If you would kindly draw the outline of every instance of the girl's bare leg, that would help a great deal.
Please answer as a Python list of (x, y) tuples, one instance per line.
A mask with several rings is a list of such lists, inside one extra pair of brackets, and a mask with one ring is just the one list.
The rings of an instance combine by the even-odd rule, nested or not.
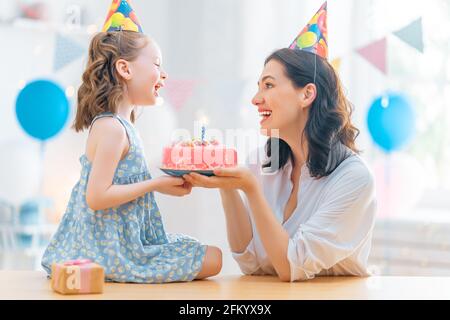
[(212, 246), (207, 246), (206, 253), (203, 262), (201, 270), (195, 279), (202, 279), (217, 275), (221, 271), (222, 267), (222, 252), (219, 248)]

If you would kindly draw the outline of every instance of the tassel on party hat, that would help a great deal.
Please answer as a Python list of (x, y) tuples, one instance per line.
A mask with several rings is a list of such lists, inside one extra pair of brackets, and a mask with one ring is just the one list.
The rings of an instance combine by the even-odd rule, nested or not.
[(310, 52), (315, 54), (325, 59), (328, 59), (328, 45), (327, 22), (327, 2), (325, 2), (317, 12), (292, 43), (288, 48), (295, 50), (302, 50)]
[(123, 30), (128, 31), (132, 31), (136, 32), (141, 33), (143, 32), (140, 24), (135, 13), (130, 4), (130, 0), (113, 0), (102, 31), (104, 32), (117, 31), (121, 31)]

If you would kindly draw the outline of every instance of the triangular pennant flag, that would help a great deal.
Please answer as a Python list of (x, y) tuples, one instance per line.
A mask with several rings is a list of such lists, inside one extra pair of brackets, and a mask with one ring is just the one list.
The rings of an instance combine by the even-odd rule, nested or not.
[(422, 18), (419, 18), (403, 28), (393, 33), (395, 35), (400, 39), (417, 50), (422, 53), (424, 52), (423, 36), (422, 25)]
[(198, 82), (197, 80), (183, 79), (168, 79), (165, 84), (164, 87), (167, 97), (170, 103), (177, 111), (181, 109), (192, 95), (193, 92)]
[(387, 38), (382, 38), (384, 39), (379, 40), (368, 45), (362, 48), (357, 50), (358, 53), (378, 69), (384, 74), (388, 73), (387, 72), (387, 59), (386, 55), (387, 51)]
[(54, 56), (54, 71), (57, 71), (84, 55), (85, 50), (82, 46), (77, 43), (69, 38), (65, 37), (60, 34), (56, 34), (56, 40)]
[(341, 58), (336, 58), (331, 61), (331, 65), (332, 65), (336, 72), (339, 72), (341, 66), (342, 60)]

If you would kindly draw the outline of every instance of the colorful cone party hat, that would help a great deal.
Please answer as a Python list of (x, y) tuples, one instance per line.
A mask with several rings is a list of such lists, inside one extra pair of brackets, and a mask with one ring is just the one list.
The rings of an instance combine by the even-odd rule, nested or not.
[(104, 25), (102, 30), (103, 32), (118, 31), (132, 31), (140, 33), (143, 33), (141, 26), (134, 11), (130, 5), (130, 1), (124, 0), (113, 0), (108, 14)]
[(327, 2), (325, 2), (317, 12), (292, 43), (288, 48), (295, 50), (302, 50), (310, 52), (315, 54), (325, 59), (328, 59), (328, 45), (327, 22)]

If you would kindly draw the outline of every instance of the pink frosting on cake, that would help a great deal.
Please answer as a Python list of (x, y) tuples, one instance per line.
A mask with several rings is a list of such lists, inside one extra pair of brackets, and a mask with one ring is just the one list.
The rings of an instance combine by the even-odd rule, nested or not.
[(163, 152), (162, 167), (168, 169), (191, 170), (210, 170), (222, 167), (233, 167), (237, 165), (237, 153), (235, 149), (227, 148), (215, 140), (209, 141), (204, 141), (194, 140), (192, 141), (183, 141), (174, 143), (170, 146), (164, 147)]

